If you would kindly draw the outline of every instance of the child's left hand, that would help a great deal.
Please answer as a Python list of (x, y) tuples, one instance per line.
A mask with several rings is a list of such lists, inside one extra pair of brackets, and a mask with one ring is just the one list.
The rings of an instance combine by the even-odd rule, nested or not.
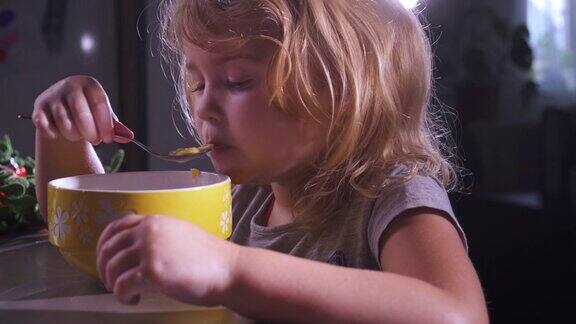
[(109, 224), (100, 236), (97, 246), (97, 265), (100, 276), (109, 291), (112, 291), (119, 301), (126, 304), (138, 304), (140, 294), (144, 292), (160, 292), (184, 302), (207, 306), (220, 304), (223, 296), (231, 284), (232, 272), (239, 246), (211, 235), (190, 223), (166, 216), (146, 216), (131, 214)]

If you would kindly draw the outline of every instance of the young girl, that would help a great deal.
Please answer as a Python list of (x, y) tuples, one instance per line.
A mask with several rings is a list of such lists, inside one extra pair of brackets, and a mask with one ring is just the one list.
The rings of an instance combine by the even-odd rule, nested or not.
[[(188, 303), (225, 306), (250, 318), (293, 322), (458, 323), (487, 323), (487, 313), (481, 287), (466, 251), (466, 239), (452, 211), (445, 189), (455, 183), (454, 168), (443, 156), (428, 106), (431, 90), (431, 56), (428, 42), (417, 18), (396, 0), (257, 0), (176, 0), (163, 2), (161, 9), (161, 34), (167, 54), (177, 63), (177, 86), (182, 105), (200, 141), (216, 146), (209, 155), (217, 172), (228, 174), (236, 185), (233, 191), (234, 232), (230, 241), (220, 240), (190, 224), (168, 217), (127, 215), (108, 225), (98, 241), (98, 267), (103, 282), (122, 303), (136, 303), (141, 292), (158, 291)], [(38, 97), (32, 117), (37, 127), (37, 156), (38, 196), (45, 213), (45, 184), (51, 178), (104, 171), (90, 144), (122, 142), (116, 135), (132, 138), (134, 134), (115, 117), (104, 91), (97, 81), (87, 76), (74, 76), (58, 82)]]

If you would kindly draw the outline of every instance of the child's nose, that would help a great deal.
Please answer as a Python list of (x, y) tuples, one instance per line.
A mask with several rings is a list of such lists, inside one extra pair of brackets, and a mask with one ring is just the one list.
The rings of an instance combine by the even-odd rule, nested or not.
[(203, 95), (199, 98), (195, 99), (194, 109), (197, 118), (210, 122), (215, 123), (220, 123), (223, 119), (223, 115), (221, 107), (213, 94), (213, 92), (206, 88)]

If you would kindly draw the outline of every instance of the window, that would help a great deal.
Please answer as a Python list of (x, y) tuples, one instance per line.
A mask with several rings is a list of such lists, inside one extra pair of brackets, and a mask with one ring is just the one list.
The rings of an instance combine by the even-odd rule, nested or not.
[(530, 41), (534, 51), (534, 76), (542, 92), (555, 98), (554, 101), (561, 103), (567, 103), (576, 101), (576, 59), (575, 55), (576, 45), (576, 2), (572, 0), (528, 0), (528, 15), (527, 23), (530, 33)]

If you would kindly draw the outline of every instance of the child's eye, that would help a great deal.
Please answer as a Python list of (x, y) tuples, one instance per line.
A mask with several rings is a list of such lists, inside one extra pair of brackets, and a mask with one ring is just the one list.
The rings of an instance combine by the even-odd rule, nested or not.
[(228, 80), (227, 83), (227, 85), (230, 89), (235, 90), (242, 90), (246, 89), (251, 85), (252, 81), (251, 79), (246, 79), (248, 80), (236, 81), (232, 81)]
[(193, 93), (203, 90), (205, 86), (204, 85), (203, 83), (196, 83), (198, 84), (190, 85), (189, 86), (189, 90), (192, 94)]

